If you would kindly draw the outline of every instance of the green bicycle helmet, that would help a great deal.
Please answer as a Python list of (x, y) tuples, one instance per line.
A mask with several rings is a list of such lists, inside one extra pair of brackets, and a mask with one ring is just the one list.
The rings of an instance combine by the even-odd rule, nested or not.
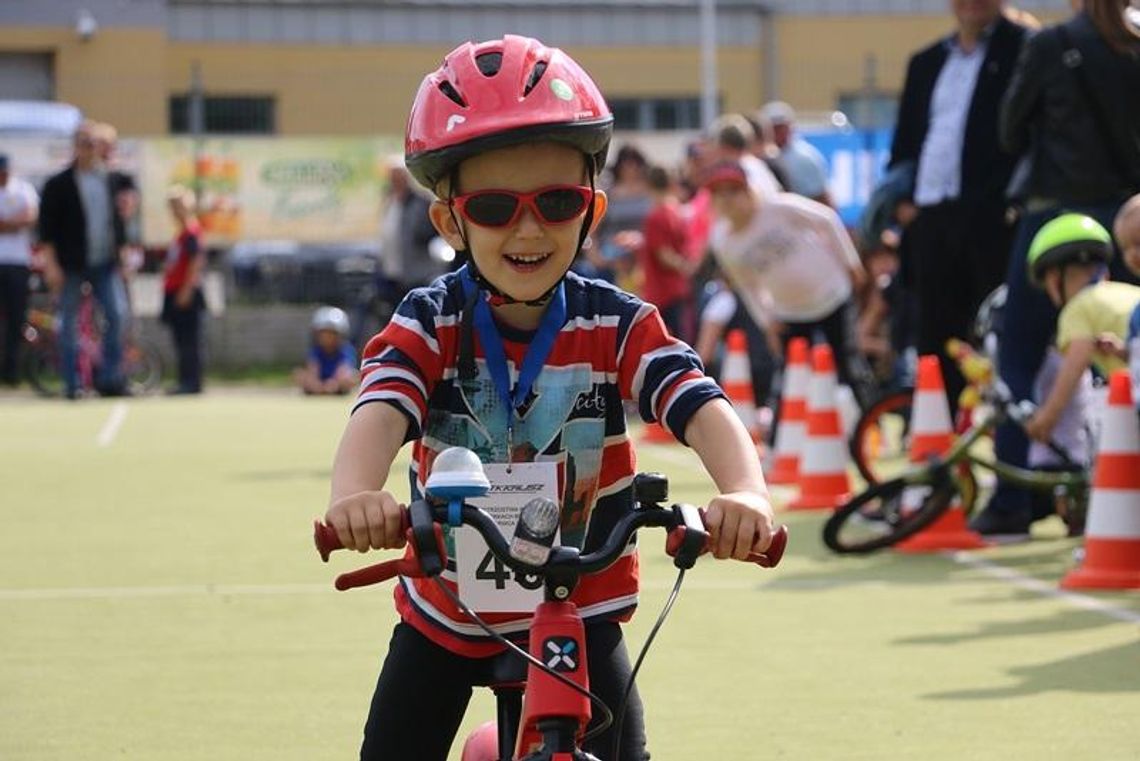
[(1041, 228), (1032, 240), (1027, 257), (1027, 267), (1030, 280), (1034, 285), (1041, 285), (1044, 273), (1051, 268), (1074, 264), (1107, 263), (1112, 257), (1112, 238), (1109, 232), (1095, 220), (1085, 215), (1074, 213), (1066, 213), (1050, 221)]

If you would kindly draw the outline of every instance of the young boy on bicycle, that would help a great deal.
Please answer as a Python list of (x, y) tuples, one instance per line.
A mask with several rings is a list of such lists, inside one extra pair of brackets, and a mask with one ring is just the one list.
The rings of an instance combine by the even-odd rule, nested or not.
[(1140, 287), (1105, 280), (1107, 264), (1112, 255), (1112, 236), (1096, 221), (1084, 215), (1069, 213), (1056, 218), (1042, 227), (1031, 243), (1028, 255), (1028, 269), (1031, 280), (1045, 291), (1060, 311), (1057, 323), (1056, 345), (1063, 358), (1054, 383), (1046, 399), (1025, 426), (1030, 438), (1040, 441), (1048, 440), (1069, 401), (1079, 389), (1082, 376), (1091, 365), (1106, 375), (1126, 365), (1116, 352), (1107, 350), (1106, 339), (1122, 343), (1128, 332), (1129, 321), (1140, 302)]
[[(754, 446), (718, 387), (706, 377), (693, 350), (669, 336), (656, 309), (607, 284), (578, 277), (568, 269), (606, 208), (606, 196), (594, 186), (610, 142), (613, 118), (594, 82), (568, 55), (532, 39), (509, 35), (500, 40), (461, 45), (422, 81), (407, 126), (406, 155), (408, 170), (437, 196), (428, 213), (441, 236), (467, 259), (465, 267), (407, 295), (390, 324), (366, 346), (361, 390), (335, 459), (327, 520), (344, 546), (361, 550), (404, 546), (400, 525), (404, 507), (385, 486), (390, 465), (404, 442), (413, 441), (412, 495), (421, 494), (436, 454), (448, 446), (464, 446), (478, 453), (491, 479), (528, 466), (553, 475), (562, 510), (561, 543), (591, 549), (603, 542), (615, 521), (632, 506), (633, 447), (625, 426), (622, 400), (636, 401), (643, 420), (661, 422), (699, 454), (720, 494), (710, 502), (707, 518), (716, 558), (741, 557), (769, 545), (774, 517)], [(402, 621), (395, 627), (365, 727), (361, 758), (444, 761), (471, 694), (502, 647), (487, 637), (427, 580), (401, 578), (394, 597)], [(609, 704), (616, 704), (630, 670), (618, 623), (630, 617), (637, 600), (637, 555), (632, 548), (612, 568), (584, 578), (572, 597), (585, 621), (591, 689)], [(621, 759), (648, 759), (639, 699), (631, 697), (621, 745)], [(487, 614), (488, 623), (504, 636), (525, 639), (529, 613)], [(606, 732), (585, 747), (596, 755), (613, 742)], [(461, 557), (443, 582), (455, 587)], [(449, 559), (460, 541), (448, 535)]]

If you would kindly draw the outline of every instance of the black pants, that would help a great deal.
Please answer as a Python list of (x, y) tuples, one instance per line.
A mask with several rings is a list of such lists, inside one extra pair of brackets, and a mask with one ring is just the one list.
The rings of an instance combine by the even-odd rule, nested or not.
[(805, 322), (786, 322), (782, 338), (783, 348), (786, 357), (790, 340), (799, 337), (806, 338), (811, 345), (818, 343), (821, 337), (830, 347), (834, 356), (838, 380), (851, 388), (861, 408), (866, 408), (870, 403), (874, 394), (874, 378), (866, 357), (859, 351), (856, 339), (857, 309), (850, 299), (830, 314), (817, 321)]
[[(432, 642), (408, 624), (400, 623), (395, 628), (372, 701), (360, 754), (361, 761), (445, 761), (470, 699), (473, 686), (488, 683), (494, 658), (474, 659), (452, 653)], [(619, 624), (599, 621), (585, 626), (590, 689), (615, 711), (631, 669)], [(623, 726), (621, 756), (613, 761), (642, 761), (649, 759), (645, 739), (643, 710), (636, 688), (632, 691)], [(612, 727), (586, 745), (585, 750), (601, 758), (612, 760)]]
[(981, 208), (975, 205), (955, 201), (924, 208), (905, 231), (903, 246), (905, 265), (913, 284), (918, 320), (916, 346), (919, 355), (938, 355), (952, 413), (957, 411), (958, 396), (966, 384), (957, 366), (946, 354), (945, 343), (950, 338), (970, 339), (976, 311), (985, 297), (1005, 280), (1013, 230), (1006, 220), (1004, 208)]
[(21, 333), (27, 314), (29, 268), (22, 265), (0, 265), (0, 323), (3, 323), (3, 333), (0, 339), (0, 382), (15, 384), (19, 381), (19, 355), (21, 344)]
[(201, 345), (201, 317), (205, 302), (200, 291), (196, 291), (188, 307), (180, 307), (176, 303), (174, 294), (166, 294), (161, 318), (171, 329), (177, 355), (178, 373), (178, 389), (182, 391), (200, 392), (202, 386)]

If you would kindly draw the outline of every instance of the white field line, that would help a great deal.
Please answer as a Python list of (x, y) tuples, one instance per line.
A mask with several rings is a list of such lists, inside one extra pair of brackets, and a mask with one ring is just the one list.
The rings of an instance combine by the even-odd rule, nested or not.
[(1020, 573), (1002, 565), (962, 552), (948, 554), (955, 562), (977, 569), (990, 576), (1019, 588), (1065, 603), (1073, 607), (1101, 614), (1114, 619), (1128, 623), (1140, 623), (1140, 613), (1110, 603), (1095, 597), (1060, 589), (1053, 584)]
[(96, 442), (99, 447), (104, 448), (110, 445), (114, 440), (122, 425), (127, 417), (128, 409), (126, 402), (120, 401), (114, 404), (106, 421), (100, 430), (96, 438)]

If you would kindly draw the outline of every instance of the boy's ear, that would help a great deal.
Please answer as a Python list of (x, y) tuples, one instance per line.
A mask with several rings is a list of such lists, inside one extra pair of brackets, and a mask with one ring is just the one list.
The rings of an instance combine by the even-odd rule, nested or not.
[(466, 243), (457, 225), (457, 221), (446, 202), (434, 200), (429, 207), (429, 217), (434, 227), (447, 244), (458, 252), (466, 248)]
[(589, 233), (593, 233), (605, 215), (608, 208), (608, 198), (604, 190), (595, 190), (593, 202), (593, 216)]

